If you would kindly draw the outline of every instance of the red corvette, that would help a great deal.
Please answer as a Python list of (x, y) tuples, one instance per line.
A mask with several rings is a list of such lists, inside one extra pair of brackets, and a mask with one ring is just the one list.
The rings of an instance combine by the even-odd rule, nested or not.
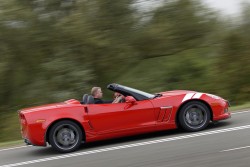
[(107, 88), (112, 91), (120, 93), (125, 96), (125, 102), (121, 103), (99, 104), (94, 104), (94, 98), (90, 95), (84, 95), (82, 102), (73, 99), (60, 103), (53, 104), (30, 108), (20, 110), (19, 115), (21, 126), (21, 133), (26, 143), (38, 146), (46, 146), (48, 142), (55, 150), (62, 152), (70, 152), (75, 150), (83, 143), (106, 139), (164, 130), (173, 129), (179, 127), (189, 131), (198, 131), (206, 128), (210, 121), (216, 121), (226, 119), (232, 117), (228, 109), (229, 103), (222, 98), (214, 95), (192, 91), (178, 90), (163, 92), (155, 94), (148, 93), (128, 87), (117, 84), (109, 84)]

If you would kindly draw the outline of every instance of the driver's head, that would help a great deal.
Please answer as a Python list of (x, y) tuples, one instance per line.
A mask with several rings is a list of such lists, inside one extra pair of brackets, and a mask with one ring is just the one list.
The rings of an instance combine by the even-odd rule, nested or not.
[(102, 98), (102, 94), (103, 96), (102, 91), (100, 87), (93, 87), (91, 91), (91, 95), (95, 98)]

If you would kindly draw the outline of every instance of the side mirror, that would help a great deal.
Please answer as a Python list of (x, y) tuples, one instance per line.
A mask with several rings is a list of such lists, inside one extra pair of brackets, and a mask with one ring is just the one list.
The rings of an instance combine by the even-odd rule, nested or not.
[(127, 103), (135, 104), (136, 103), (136, 99), (132, 96), (129, 96), (125, 97), (126, 104)]

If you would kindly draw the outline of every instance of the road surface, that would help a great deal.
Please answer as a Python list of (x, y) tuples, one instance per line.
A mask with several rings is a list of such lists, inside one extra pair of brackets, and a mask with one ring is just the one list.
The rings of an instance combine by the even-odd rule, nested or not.
[(22, 146), (11, 148), (0, 149), (0, 167), (12, 167), (17, 166), (24, 167), (61, 167), (65, 166), (74, 167), (137, 167), (141, 166), (146, 167), (224, 167), (250, 167), (250, 110), (246, 110), (234, 113), (233, 112), (232, 118), (228, 120), (222, 121), (216, 124), (210, 124), (207, 129), (199, 132), (191, 133), (186, 133), (179, 130), (174, 130), (124, 138), (106, 141), (91, 143), (81, 147), (78, 151), (66, 154), (60, 154), (54, 151), (49, 147)]

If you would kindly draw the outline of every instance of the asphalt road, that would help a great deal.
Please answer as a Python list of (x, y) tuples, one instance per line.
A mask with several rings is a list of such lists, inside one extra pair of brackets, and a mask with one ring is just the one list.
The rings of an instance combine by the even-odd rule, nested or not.
[(9, 148), (0, 150), (0, 167), (12, 167), (17, 166), (34, 167), (61, 167), (65, 166), (76, 167), (137, 167), (141, 166), (146, 167), (210, 167), (250, 167), (250, 110), (245, 110), (247, 111), (234, 113), (231, 119), (220, 122), (216, 124), (210, 124), (208, 128), (200, 132), (192, 133), (186, 133), (179, 130), (174, 130), (165, 132), (155, 133), (113, 140), (91, 143), (81, 147), (78, 151), (66, 154), (59, 154), (48, 147), (23, 146), (15, 148)]

